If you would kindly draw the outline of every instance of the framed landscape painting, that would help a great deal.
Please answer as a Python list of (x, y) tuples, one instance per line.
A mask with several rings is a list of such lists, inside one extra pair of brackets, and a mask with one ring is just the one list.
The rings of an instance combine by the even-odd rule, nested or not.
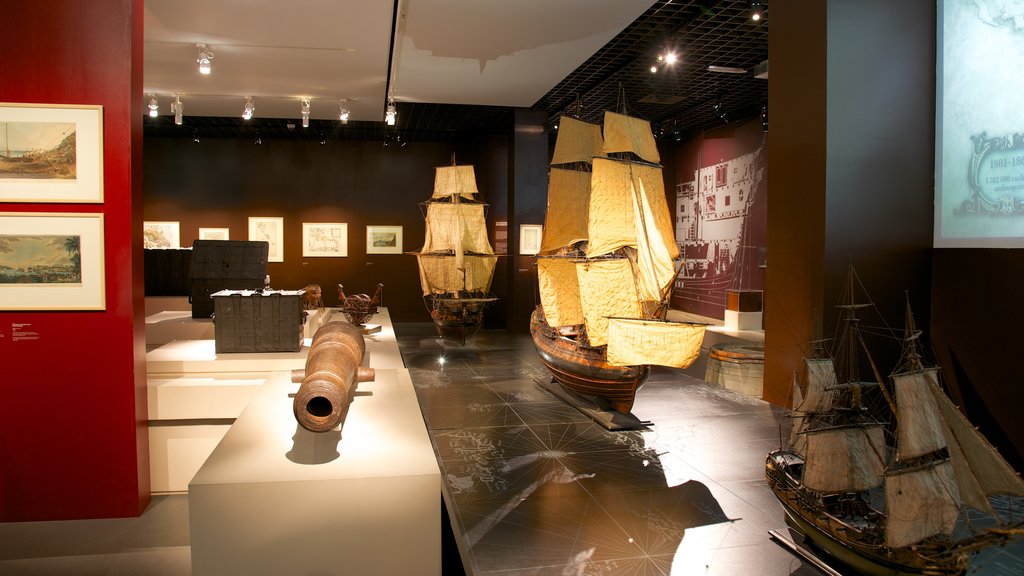
[(175, 249), (180, 248), (180, 226), (179, 222), (166, 222), (146, 221), (143, 226), (144, 238), (144, 248), (149, 249)]
[(519, 251), (520, 255), (536, 255), (540, 250), (543, 231), (543, 226), (536, 224), (524, 224), (520, 226), (520, 238)]
[(347, 223), (303, 223), (303, 257), (347, 257)]
[(402, 230), (402, 226), (367, 226), (367, 254), (401, 254), (403, 245)]
[(284, 262), (283, 249), (284, 245), (283, 238), (283, 217), (249, 217), (248, 222), (248, 241), (266, 241), (269, 243), (268, 262)]
[(199, 240), (229, 240), (230, 232), (230, 228), (208, 228), (200, 227), (198, 231)]
[(0, 310), (105, 310), (103, 216), (99, 213), (82, 214), (70, 213), (0, 213)]
[(0, 202), (81, 203), (103, 203), (103, 144), (102, 106), (25, 104), (0, 103)]

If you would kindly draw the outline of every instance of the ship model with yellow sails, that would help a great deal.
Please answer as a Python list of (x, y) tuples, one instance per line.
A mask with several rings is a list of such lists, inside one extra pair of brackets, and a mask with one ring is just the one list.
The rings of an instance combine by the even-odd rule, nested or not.
[[(888, 387), (871, 360), (873, 379), (863, 379), (854, 375), (856, 364), (848, 353), (859, 350), (870, 359), (857, 312), (867, 305), (849, 300), (840, 306), (844, 315), (836, 349), (849, 351), (835, 357), (822, 353), (806, 360), (805, 389), (795, 384), (793, 422), (789, 446), (769, 453), (766, 463), (766, 480), (785, 510), (787, 524), (843, 564), (867, 575), (954, 575), (974, 573), (973, 559), (989, 548), (1023, 537), (1024, 481), (952, 403), (939, 386), (939, 367), (927, 365), (922, 359), (917, 331), (908, 305), (903, 358)], [(878, 417), (865, 399), (869, 390), (877, 386), (895, 418)]]
[(423, 298), (438, 332), (442, 338), (462, 344), (481, 328), (486, 306), (497, 299), (489, 292), (497, 258), (488, 240), (485, 221), (486, 204), (480, 200), (473, 165), (455, 165), (453, 160), (453, 165), (436, 167), (433, 193), (431, 198), (421, 204), (425, 213), (425, 241), (420, 251), (416, 253)]
[(531, 336), (543, 363), (561, 387), (601, 408), (630, 415), (636, 392), (647, 378), (652, 364), (687, 368), (698, 358), (706, 325), (667, 321), (668, 297), (679, 266), (672, 219), (667, 203), (659, 155), (649, 122), (622, 114), (606, 111), (603, 127), (562, 116), (550, 169), (547, 208), (542, 245), (537, 259), (540, 301), (531, 318)]

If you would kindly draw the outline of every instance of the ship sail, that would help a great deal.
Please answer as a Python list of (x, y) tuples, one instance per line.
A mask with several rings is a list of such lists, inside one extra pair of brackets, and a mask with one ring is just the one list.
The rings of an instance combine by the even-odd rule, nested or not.
[(699, 354), (705, 328), (701, 325), (621, 318), (610, 318), (608, 328), (608, 348), (607, 359), (610, 364), (623, 366), (647, 364), (684, 368), (693, 364)]
[(581, 162), (590, 163), (594, 157), (603, 156), (604, 140), (602, 135), (601, 126), (585, 122), (566, 116), (562, 116), (559, 121), (558, 136), (551, 161), (552, 165), (577, 163)]
[(584, 324), (584, 318), (579, 290), (579, 284), (575, 262), (567, 258), (542, 258), (537, 261), (539, 289), (541, 305), (547, 318), (548, 324), (555, 327), (572, 326)]
[(588, 240), (587, 229), (591, 180), (590, 172), (556, 168), (552, 168), (549, 177), (547, 209), (541, 248), (539, 254), (544, 255), (552, 254), (573, 244), (573, 243)]
[(825, 413), (831, 410), (834, 392), (833, 388), (837, 380), (833, 360), (827, 358), (805, 358), (806, 380), (807, 388), (798, 404), (794, 401), (794, 418), (790, 438), (790, 445), (793, 451), (801, 455), (806, 454), (806, 437), (804, 433), (811, 422), (815, 414)]
[(807, 442), (803, 480), (805, 485), (812, 490), (823, 492), (862, 491), (882, 485), (885, 461), (884, 431), (881, 424), (841, 426), (804, 432)]
[(625, 317), (636, 318), (640, 317), (642, 304), (638, 298), (635, 280), (632, 267), (627, 259), (604, 259), (598, 260), (576, 262), (579, 283), (580, 299), (591, 346), (602, 346), (607, 344), (608, 321), (609, 317)]
[(911, 545), (931, 536), (951, 534), (960, 511), (960, 503), (956, 486), (954, 481), (952, 464), (946, 459), (932, 464), (887, 474), (885, 480), (886, 512), (886, 545), (890, 547), (902, 547)]

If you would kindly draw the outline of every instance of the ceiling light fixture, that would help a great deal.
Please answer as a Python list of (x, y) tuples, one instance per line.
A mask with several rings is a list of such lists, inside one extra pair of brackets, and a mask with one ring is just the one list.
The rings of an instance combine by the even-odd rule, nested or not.
[(724, 66), (713, 65), (709, 65), (707, 68), (708, 71), (713, 72), (735, 74), (743, 74), (747, 73), (747, 69), (738, 67)]
[(180, 100), (180, 95), (176, 94), (175, 97), (175, 101), (171, 105), (171, 110), (174, 115), (174, 121), (175, 125), (183, 125), (183, 104)]
[(385, 121), (388, 126), (395, 126), (397, 119), (397, 110), (393, 100), (390, 100), (387, 106), (385, 117)]
[(205, 43), (196, 43), (199, 53), (196, 61), (199, 65), (199, 71), (201, 74), (208, 75), (211, 71), (211, 62), (214, 56), (212, 51)]
[(154, 118), (158, 116), (159, 112), (159, 106), (157, 96), (154, 94), (150, 94), (149, 97), (150, 97), (148, 106), (149, 110), (149, 116)]
[(261, 136), (259, 130), (257, 130), (256, 134), (255, 145), (261, 145), (262, 141)]
[(301, 104), (301, 114), (302, 124), (303, 128), (309, 128), (310, 112), (310, 99), (302, 99)]
[(342, 124), (347, 124), (350, 116), (350, 111), (347, 106), (347, 99), (341, 99), (340, 103), (339, 114), (339, 119)]
[(319, 140), (320, 145), (325, 145), (326, 143), (326, 137), (325, 132), (321, 129), (320, 136), (320, 142)]
[(242, 115), (243, 120), (248, 120), (252, 118), (254, 113), (254, 99), (251, 97), (246, 97)]
[(764, 13), (764, 9), (761, 1), (751, 1), (751, 19), (756, 22), (761, 20)]

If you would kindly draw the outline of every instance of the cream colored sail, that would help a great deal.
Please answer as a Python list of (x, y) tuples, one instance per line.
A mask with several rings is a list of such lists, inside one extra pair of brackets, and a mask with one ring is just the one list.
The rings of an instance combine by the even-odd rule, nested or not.
[(481, 256), (473, 255), (465, 255), (462, 261), (462, 265), (458, 266), (455, 258), (451, 256), (424, 254), (417, 254), (420, 274), (421, 287), (424, 295), (459, 292), (464, 290), (469, 291), (489, 292), (497, 257), (492, 255)]
[[(678, 246), (675, 242), (673, 233), (666, 234), (665, 230), (659, 228), (659, 224), (664, 224), (661, 214), (668, 214), (666, 205), (665, 212), (660, 212), (652, 205), (657, 199), (649, 197), (641, 179), (633, 189), (633, 209), (637, 233), (637, 250), (636, 254), (638, 281), (641, 297), (644, 301), (656, 305), (667, 299), (667, 290), (672, 284), (676, 276), (674, 260), (678, 255)], [(660, 194), (661, 204), (665, 205), (664, 194)]]
[(587, 225), (588, 221), (590, 188), (590, 172), (552, 168), (549, 175), (548, 198), (540, 255), (551, 254), (576, 242), (586, 240), (588, 236)]
[(998, 453), (995, 449), (968, 421), (937, 385), (933, 385), (929, 388), (942, 415), (946, 440), (957, 484), (962, 501), (966, 505), (993, 515), (995, 514), (988, 501), (987, 495), (999, 495), (1024, 496), (1024, 483), (1019, 475)]
[(419, 252), (426, 253), (450, 251), (454, 252), (459, 250), (481, 254), (494, 254), (488, 239), (483, 204), (456, 202), (432, 202), (427, 205), (425, 243)]
[(705, 325), (622, 318), (610, 318), (608, 322), (608, 337), (607, 360), (609, 364), (623, 366), (651, 364), (681, 368), (689, 367), (699, 357), (705, 330)]
[(580, 294), (580, 300), (584, 315), (587, 332), (591, 346), (601, 346), (607, 344), (608, 317), (636, 318), (640, 316), (641, 309), (631, 265), (627, 259), (600, 259), (602, 260), (576, 262)]
[(824, 492), (861, 491), (881, 485), (883, 479), (885, 448), (883, 426), (873, 425), (836, 427), (805, 432), (807, 444), (803, 475), (803, 484), (813, 490)]
[(807, 389), (798, 405), (794, 399), (794, 410), (797, 415), (794, 420), (790, 438), (791, 449), (798, 454), (805, 455), (807, 446), (805, 431), (813, 418), (813, 414), (826, 412), (831, 409), (834, 392), (830, 387), (835, 386), (837, 379), (832, 358), (806, 358), (805, 362)]
[(538, 272), (538, 279), (541, 304), (548, 326), (557, 327), (578, 325), (584, 323), (583, 313), (580, 301), (579, 284), (577, 276), (576, 262), (566, 258), (541, 258), (537, 260)]
[(632, 152), (642, 159), (652, 163), (660, 163), (660, 157), (649, 121), (612, 112), (606, 112), (604, 118), (604, 152), (608, 153), (623, 152)]
[(609, 159), (595, 158), (592, 178), (588, 220), (589, 245), (587, 251), (587, 257), (595, 257), (610, 253), (621, 247), (636, 247), (638, 231), (637, 216), (633, 204), (638, 201), (635, 194), (642, 193), (653, 215), (653, 223), (649, 220), (642, 221), (648, 234), (662, 236), (664, 242), (674, 247), (669, 251), (672, 258), (678, 256), (678, 249), (675, 245), (672, 218), (665, 199), (663, 175), (660, 167), (632, 164)]
[(446, 198), (457, 194), (467, 199), (473, 199), (478, 192), (473, 165), (459, 165), (457, 166), (443, 166), (435, 168), (435, 178), (432, 198)]
[(952, 466), (948, 459), (929, 466), (917, 467), (904, 471), (887, 474), (885, 480), (886, 512), (886, 545), (895, 548), (909, 546), (934, 535), (948, 535), (952, 533), (960, 510), (960, 501)]
[(551, 165), (581, 162), (591, 163), (592, 158), (603, 155), (604, 140), (601, 131), (601, 126), (562, 116), (559, 121), (558, 133), (551, 163)]
[(895, 375), (893, 378), (896, 398), (897, 420), (897, 460), (905, 460), (929, 454), (946, 447), (946, 441), (940, 414), (931, 391), (932, 382), (936, 382), (937, 368), (931, 368)]

